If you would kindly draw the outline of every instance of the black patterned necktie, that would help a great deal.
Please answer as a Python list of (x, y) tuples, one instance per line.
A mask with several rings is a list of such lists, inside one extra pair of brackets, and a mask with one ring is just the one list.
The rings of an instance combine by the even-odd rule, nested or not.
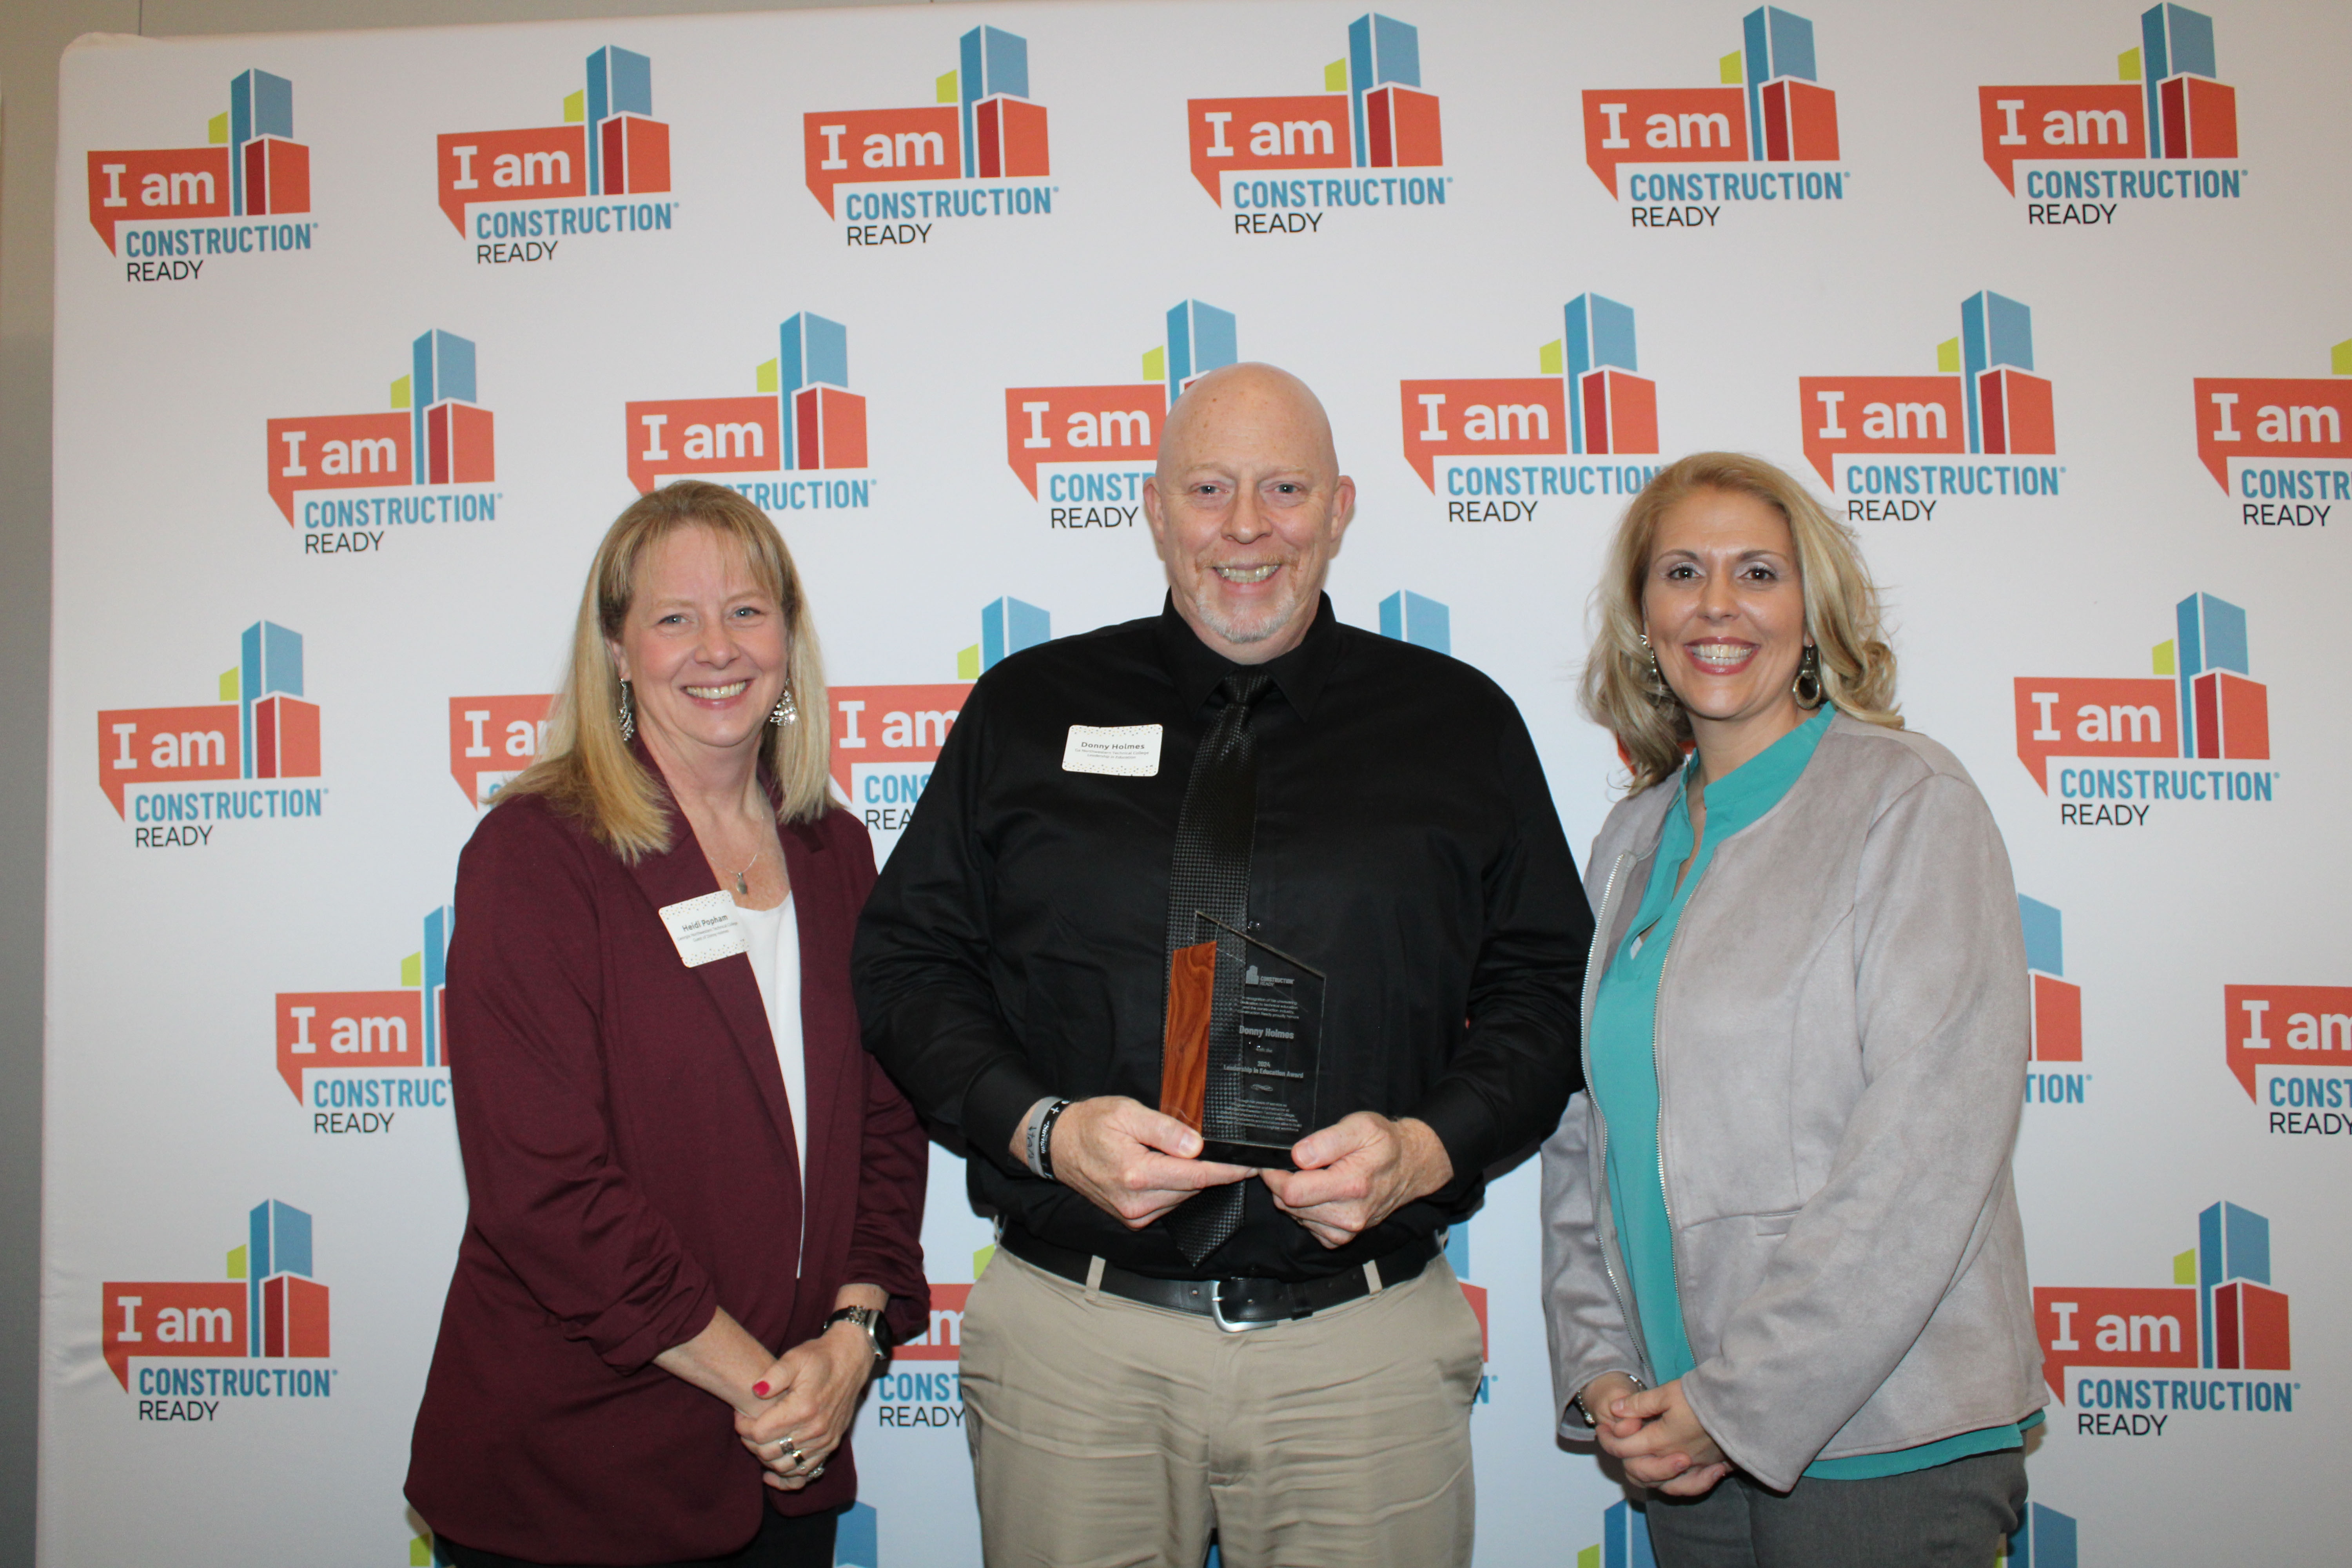
[[(1177, 826), (1171, 864), (1163, 985), (1178, 952), (1215, 936), (1219, 952), (1210, 1028), (1211, 1064), (1202, 1129), (1208, 1137), (1234, 1133), (1231, 1075), (1213, 1070), (1220, 1048), (1236, 1040), (1239, 1001), (1230, 979), (1244, 959), (1234, 932), (1247, 930), (1250, 868), (1256, 815), (1257, 742), (1249, 723), (1255, 705), (1271, 682), (1265, 671), (1234, 671), (1220, 683), (1226, 703), (1213, 721), (1195, 752)], [(1241, 1184), (1206, 1189), (1168, 1214), (1166, 1226), (1187, 1259), (1196, 1265), (1237, 1230), (1244, 1203)]]

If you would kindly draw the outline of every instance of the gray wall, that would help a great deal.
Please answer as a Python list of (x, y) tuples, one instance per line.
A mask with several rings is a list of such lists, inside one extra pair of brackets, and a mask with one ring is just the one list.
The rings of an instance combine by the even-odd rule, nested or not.
[(806, 0), (0, 0), (0, 668), (16, 672), (0, 685), (0, 731), (16, 739), (0, 751), (0, 1565), (33, 1560), (37, 1388), (45, 855), (47, 777), (52, 224), (58, 58), (69, 40), (87, 32), (142, 33), (156, 37), (795, 8)]

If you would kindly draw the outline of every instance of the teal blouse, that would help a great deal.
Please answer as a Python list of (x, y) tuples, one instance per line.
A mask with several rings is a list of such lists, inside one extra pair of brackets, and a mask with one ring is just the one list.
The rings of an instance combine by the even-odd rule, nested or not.
[[(1706, 838), (1694, 855), (1685, 789), (1690, 769), (1683, 769), (1640, 908), (1598, 987), (1590, 1033), (1591, 1091), (1606, 1120), (1611, 1205), (1632, 1293), (1654, 1376), (1662, 1383), (1684, 1376), (1696, 1365), (1680, 1310), (1659, 1142), (1660, 1106), (1655, 1054), (1655, 1009), (1678, 921), (1719, 845), (1758, 820), (1780, 802), (1801, 773), (1833, 718), (1826, 703), (1817, 714), (1738, 768), (1706, 785)], [(2022, 1446), (2021, 1426), (2013, 1422), (1894, 1452), (1816, 1461), (1802, 1473), (1808, 1479), (1864, 1479), (1927, 1468), (1969, 1456)]]

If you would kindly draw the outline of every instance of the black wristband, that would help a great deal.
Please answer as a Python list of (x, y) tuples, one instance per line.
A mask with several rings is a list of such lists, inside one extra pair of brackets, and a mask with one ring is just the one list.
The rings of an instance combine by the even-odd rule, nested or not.
[(1053, 1131), (1061, 1115), (1074, 1101), (1062, 1098), (1045, 1111), (1039, 1121), (1036, 1145), (1038, 1172), (1047, 1181), (1055, 1181), (1051, 1145)]

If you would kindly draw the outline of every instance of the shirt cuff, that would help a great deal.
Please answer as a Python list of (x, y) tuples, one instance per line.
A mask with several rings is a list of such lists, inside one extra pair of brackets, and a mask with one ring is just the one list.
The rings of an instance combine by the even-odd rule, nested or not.
[(1036, 1080), (1022, 1062), (1005, 1058), (984, 1069), (966, 1091), (962, 1124), (972, 1147), (1009, 1173), (1035, 1179), (1024, 1163), (1014, 1157), (1011, 1146), (1013, 1136), (1036, 1100), (1055, 1091)]
[(1486, 1166), (1501, 1153), (1493, 1147), (1496, 1135), (1494, 1121), (1479, 1094), (1459, 1081), (1440, 1082), (1429, 1099), (1409, 1114), (1429, 1125), (1437, 1135), (1454, 1168), (1453, 1179), (1432, 1198), (1440, 1199), (1464, 1190), (1482, 1175)]

